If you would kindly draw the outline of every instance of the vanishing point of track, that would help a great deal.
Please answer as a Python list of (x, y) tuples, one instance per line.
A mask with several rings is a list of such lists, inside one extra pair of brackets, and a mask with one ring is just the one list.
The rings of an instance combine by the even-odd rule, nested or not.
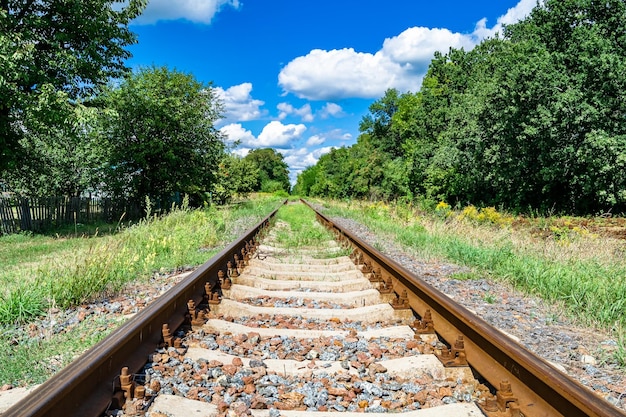
[[(449, 379), (479, 378), (480, 386), (490, 385), (493, 392), (464, 399), (481, 407), (462, 415), (511, 416), (626, 416), (625, 414), (522, 347), (507, 336), (420, 279), (320, 213), (316, 212), (321, 223), (335, 232), (339, 247), (348, 248), (354, 265), (353, 271), (379, 292), (378, 297), (383, 300), (398, 324), (411, 323), (413, 347), (421, 346), (419, 353), (436, 355), (441, 370), (429, 371)], [(228, 298), (237, 298), (230, 288), (254, 263), (271, 254), (272, 249), (260, 249), (261, 240), (266, 237), (275, 211), (106, 338), (7, 411), (2, 416), (101, 416), (108, 410), (122, 408), (123, 404), (151, 404), (155, 393), (131, 376), (143, 373), (149, 358), (154, 358), (156, 351), (186, 354), (188, 341), (175, 340), (176, 329), (203, 329), (217, 312), (224, 312), (220, 317), (237, 315), (237, 305)], [(381, 364), (362, 356), (357, 360), (343, 356), (335, 361), (325, 361), (309, 348), (308, 355), (294, 362), (281, 362), (284, 371), (276, 374), (300, 374), (310, 377), (317, 372), (337, 372), (361, 391), (382, 379), (399, 391), (411, 378), (410, 358), (398, 358)], [(368, 315), (362, 321), (382, 321), (385, 314), (372, 305), (370, 310), (354, 308), (354, 313)], [(335, 306), (326, 319), (341, 325), (342, 316), (350, 316), (349, 310), (340, 310)], [(296, 403), (292, 410), (303, 410), (303, 394), (292, 395), (281, 393), (279, 397)], [(371, 411), (357, 398), (344, 398), (341, 404), (356, 400), (347, 410)], [(324, 391), (340, 399), (348, 396), (348, 391), (334, 386)], [(361, 340), (366, 333), (343, 327), (348, 339)], [(266, 341), (275, 345), (287, 339), (278, 331)], [(258, 390), (250, 371), (247, 375), (250, 396)], [(397, 412), (404, 410), (394, 396), (386, 405)], [(234, 373), (245, 364), (239, 359), (234, 360), (229, 370)], [(328, 410), (325, 398), (319, 411), (342, 411), (338, 401), (334, 410)], [(306, 274), (307, 267), (287, 263), (288, 267)], [(277, 398), (257, 408), (283, 405)], [(340, 282), (331, 292), (351, 291)], [(204, 360), (204, 367), (217, 366), (218, 360)], [(344, 345), (344, 339), (325, 338), (338, 345)], [(312, 300), (328, 290), (308, 293)], [(223, 401), (216, 406), (223, 413), (227, 408)], [(272, 415), (300, 415), (282, 411)], [(246, 366), (252, 368), (252, 360), (246, 359)], [(393, 372), (401, 376), (399, 382), (394, 379)], [(272, 371), (263, 369), (263, 377)], [(287, 363), (293, 367), (287, 373)]]

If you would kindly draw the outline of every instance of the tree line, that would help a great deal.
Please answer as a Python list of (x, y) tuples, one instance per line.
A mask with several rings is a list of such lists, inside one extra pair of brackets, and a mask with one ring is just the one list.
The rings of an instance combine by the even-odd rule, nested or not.
[(131, 72), (123, 62), (131, 55), (126, 48), (136, 42), (136, 37), (128, 28), (129, 22), (140, 14), (147, 4), (146, 0), (113, 1), (109, 0), (28, 1), (0, 0), (0, 186), (1, 190), (30, 197), (98, 195), (142, 202), (147, 198), (167, 208), (175, 195), (188, 194), (193, 203), (200, 204), (207, 201), (226, 202), (235, 195), (244, 195), (253, 191), (286, 192), (290, 189), (287, 167), (281, 154), (271, 149), (256, 149), (243, 158), (233, 156), (216, 124), (222, 117), (222, 105), (211, 84), (198, 81), (193, 75), (162, 67), (150, 67)]
[(350, 197), (394, 199), (420, 196), (452, 203), (499, 206), (518, 211), (538, 210), (574, 213), (626, 212), (626, 3), (621, 0), (547, 0), (536, 6), (527, 18), (504, 28), (501, 34), (483, 41), (471, 51), (451, 48), (447, 54), (436, 53), (418, 91), (401, 94), (393, 89), (371, 105), (360, 124), (360, 134), (355, 145), (333, 150), (299, 175), (295, 190), (299, 194), (340, 198)]

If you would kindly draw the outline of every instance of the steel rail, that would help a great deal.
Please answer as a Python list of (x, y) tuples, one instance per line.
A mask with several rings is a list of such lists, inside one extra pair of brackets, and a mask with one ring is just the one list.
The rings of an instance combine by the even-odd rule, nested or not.
[(391, 275), (395, 292), (400, 293), (399, 289), (406, 289), (411, 308), (423, 317), (427, 308), (431, 310), (436, 332), (450, 344), (460, 335), (464, 336), (465, 351), (468, 363), (496, 389), (503, 381), (508, 380), (523, 415), (533, 417), (562, 416), (566, 417), (591, 416), (597, 417), (626, 416), (624, 412), (601, 399), (592, 392), (557, 369), (549, 363), (538, 357), (470, 311), (436, 289), (350, 232), (337, 225), (307, 202), (303, 200), (310, 208), (314, 210), (321, 221), (340, 235), (344, 236), (369, 259)]
[(114, 384), (123, 367), (128, 367), (131, 374), (139, 372), (162, 340), (162, 326), (167, 323), (173, 331), (183, 324), (188, 309), (187, 302), (192, 299), (198, 305), (203, 298), (205, 282), (216, 282), (218, 270), (225, 270), (228, 263), (260, 229), (266, 226), (278, 210), (277, 207), (274, 211), (175, 286), (141, 311), (134, 317), (97, 344), (5, 412), (2, 417), (57, 417), (97, 417), (104, 413), (114, 397)]

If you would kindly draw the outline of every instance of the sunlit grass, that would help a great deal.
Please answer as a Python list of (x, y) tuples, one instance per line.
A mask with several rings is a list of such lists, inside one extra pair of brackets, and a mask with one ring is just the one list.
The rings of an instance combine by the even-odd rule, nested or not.
[(0, 239), (3, 260), (11, 266), (0, 270), (0, 279), (4, 287), (0, 293), (0, 323), (24, 322), (41, 314), (50, 305), (68, 307), (107, 293), (118, 291), (128, 282), (149, 278), (154, 271), (167, 271), (198, 265), (206, 261), (222, 247), (270, 212), (279, 203), (277, 198), (266, 198), (222, 208), (209, 207), (204, 209), (194, 210), (184, 207), (160, 218), (150, 217), (116, 234), (96, 239), (77, 239), (22, 235), (4, 237)]
[[(375, 232), (403, 245), (425, 260), (451, 262), (471, 268), (474, 272), (463, 277), (486, 275), (494, 279), (506, 282), (527, 293), (536, 295), (555, 305), (563, 306), (563, 311), (580, 323), (623, 334), (626, 324), (626, 262), (624, 255), (625, 241), (574, 231), (566, 237), (539, 238), (528, 230), (517, 230), (511, 227), (510, 216), (498, 215), (493, 210), (483, 211), (474, 208), (452, 212), (449, 207), (444, 207), (446, 213), (441, 212), (442, 208), (427, 212), (402, 205), (397, 206), (380, 203), (352, 202), (325, 202), (327, 215), (352, 218), (364, 224)], [(615, 357), (618, 363), (626, 363), (623, 336)]]
[(348, 250), (330, 244), (328, 243), (334, 241), (334, 235), (321, 224), (317, 220), (315, 214), (312, 210), (302, 203), (292, 203), (284, 206), (279, 209), (275, 218), (275, 226), (272, 231), (273, 245), (277, 245), (295, 253), (297, 251), (303, 249), (312, 251), (312, 256), (316, 258), (332, 258), (349, 254)]

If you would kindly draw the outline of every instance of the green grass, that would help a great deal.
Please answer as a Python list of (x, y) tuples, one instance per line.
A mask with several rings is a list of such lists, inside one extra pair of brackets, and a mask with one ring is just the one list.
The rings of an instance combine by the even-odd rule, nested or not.
[(65, 308), (105, 294), (118, 291), (128, 282), (149, 277), (156, 271), (167, 271), (182, 267), (198, 265), (206, 261), (223, 246), (270, 212), (278, 203), (277, 198), (267, 198), (221, 208), (211, 207), (199, 210), (182, 208), (160, 218), (148, 218), (116, 234), (98, 238), (64, 238), (24, 235), (7, 236), (0, 238), (0, 259), (5, 266), (0, 272), (0, 282), (4, 283), (0, 295), (0, 324), (24, 322), (43, 313), (48, 306), (53, 305)]
[(0, 354), (0, 385), (9, 384), (16, 386), (25, 386), (44, 382), (50, 376), (68, 364), (87, 349), (102, 339), (118, 326), (119, 322), (104, 315), (97, 317), (89, 317), (66, 333), (54, 334), (47, 334), (42, 337), (31, 337), (27, 330), (4, 327), (0, 329), (3, 350)]
[(317, 220), (314, 212), (302, 203), (297, 202), (282, 206), (279, 210), (274, 220), (275, 224), (272, 233), (274, 244), (279, 246), (290, 252), (296, 253), (299, 249), (304, 249), (312, 251), (309, 256), (320, 259), (335, 258), (341, 256), (346, 256), (350, 253), (349, 249), (330, 247), (327, 241), (334, 241), (334, 235), (320, 223)]
[(298, 248), (308, 246), (321, 246), (326, 242), (333, 239), (333, 235), (318, 222), (313, 211), (303, 204), (299, 203), (284, 205), (279, 210), (275, 218), (277, 222), (283, 222), (289, 226), (286, 228), (278, 228), (275, 233), (276, 239), (279, 244), (292, 248)]
[[(520, 238), (511, 231), (495, 232), (493, 228), (464, 222), (452, 223), (435, 215), (419, 213), (397, 215), (394, 207), (379, 203), (367, 205), (355, 203), (342, 204), (326, 203), (328, 215), (352, 218), (364, 224), (374, 231), (409, 248), (425, 259), (435, 259), (451, 262), (471, 268), (473, 272), (460, 278), (469, 278), (487, 275), (494, 279), (504, 281), (529, 294), (536, 295), (555, 305), (564, 306), (565, 312), (581, 324), (595, 326), (623, 334), (626, 327), (626, 262), (622, 257), (610, 257), (600, 260), (598, 256), (589, 256), (588, 249), (592, 245), (580, 245), (580, 256), (571, 253), (574, 247), (554, 245), (551, 241), (544, 246), (529, 238), (526, 244), (519, 244)], [(615, 358), (618, 363), (626, 364), (626, 352), (623, 337)], [(602, 241), (593, 244), (602, 250)], [(490, 298), (486, 302), (495, 301)]]

